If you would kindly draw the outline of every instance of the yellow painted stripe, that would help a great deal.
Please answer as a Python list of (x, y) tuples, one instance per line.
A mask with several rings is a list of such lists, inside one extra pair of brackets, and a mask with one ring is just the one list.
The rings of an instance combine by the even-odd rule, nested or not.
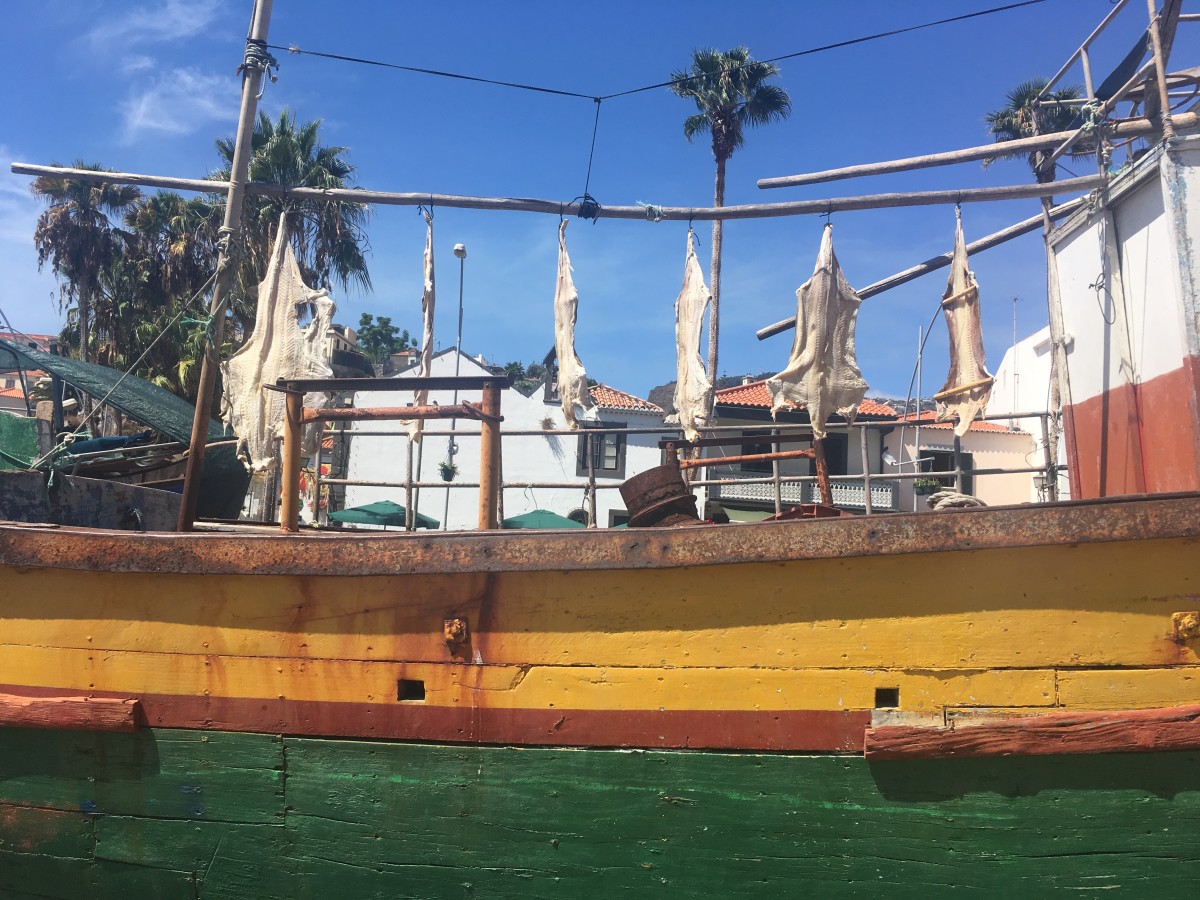
[(395, 702), (398, 678), (423, 680), (428, 704), (506, 708), (658, 710), (785, 709), (868, 709), (874, 706), (876, 688), (899, 688), (902, 709), (933, 711), (950, 705), (992, 705), (1051, 706), (1054, 702), (1054, 673), (1044, 670), (905, 672), (874, 670), (649, 669), (435, 665), (313, 659), (301, 660), (96, 651), (0, 646), (0, 683), (86, 691), (109, 691), (137, 696), (141, 692), (178, 695), (353, 702)]
[(1200, 667), (1162, 669), (1067, 671), (1059, 672), (1058, 685), (1060, 700), (1064, 706), (1071, 708), (1110, 709), (1147, 708), (1200, 703)]
[(1115, 666), (1154, 667), (1200, 662), (1198, 641), (1182, 646), (1171, 639), (1170, 613), (1196, 607), (1200, 573), (1175, 540), (1137, 543), (948, 553), (640, 572), (526, 573), (496, 575), (340, 577), (136, 575), (36, 569), (0, 569), (6, 595), (0, 602), (0, 639), (12, 644), (180, 654), (453, 662), (441, 635), (444, 617), (467, 617), (473, 637), (464, 658), (489, 664), (642, 667), (708, 667), (967, 669)]

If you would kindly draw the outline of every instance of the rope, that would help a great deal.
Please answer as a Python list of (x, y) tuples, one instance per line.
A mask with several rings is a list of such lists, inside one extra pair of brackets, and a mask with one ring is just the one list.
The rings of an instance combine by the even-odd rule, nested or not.
[(497, 80), (438, 70), (410, 66), (332, 53), (301, 49), (298, 45), (292, 44), (286, 47), (278, 45), (266, 44), (271, 49), (284, 50), (294, 55), (307, 55), (322, 58), (355, 63), (441, 77), (543, 93), (587, 99), (595, 99), (592, 95), (520, 83)]
[[(170, 328), (183, 319), (191, 304), (205, 294), (215, 281), (220, 268), (218, 267), (205, 283), (183, 306), (178, 313), (147, 346), (136, 360), (121, 376), (87, 416), (70, 432), (63, 435), (58, 443), (39, 459), (31, 463), (29, 468), (34, 469), (39, 467), (47, 461), (56, 457), (73, 443), (82, 428), (99, 413), (107, 401), (128, 376), (135, 370), (159, 341), (166, 335)], [(209, 318), (210, 322), (219, 313), (215, 311)], [(220, 310), (223, 314), (223, 301)], [(211, 343), (211, 331), (208, 338)]]
[(572, 200), (572, 204), (578, 203), (578, 208), (577, 217), (584, 219), (597, 220), (602, 208), (598, 201), (589, 194), (585, 194)]
[(587, 197), (590, 184), (590, 177), (592, 169), (598, 126), (599, 117), (601, 105), (601, 97), (594, 98), (595, 106), (595, 113), (592, 137), (585, 180), (584, 196)]
[(667, 218), (661, 206), (649, 203), (645, 203), (641, 201), (637, 201), (637, 205), (643, 207), (646, 213), (646, 217), (648, 221), (659, 222)]
[[(266, 75), (272, 83), (277, 82), (278, 78), (276, 74), (280, 68), (277, 60), (269, 51), (269, 45), (261, 40), (247, 38), (246, 43), (244, 61), (237, 69), (235, 74), (240, 75), (256, 70)], [(261, 98), (262, 92), (257, 96)]]

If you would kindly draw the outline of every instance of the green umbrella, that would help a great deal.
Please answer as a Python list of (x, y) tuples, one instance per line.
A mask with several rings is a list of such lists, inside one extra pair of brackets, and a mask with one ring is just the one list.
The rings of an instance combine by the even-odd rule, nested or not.
[(583, 524), (544, 509), (535, 509), (535, 510), (504, 519), (503, 524), (503, 529), (551, 529), (584, 528)]
[[(328, 519), (335, 522), (400, 527), (405, 527), (407, 520), (406, 508), (388, 499), (329, 513)], [(440, 524), (437, 520), (417, 512), (416, 521), (416, 528), (436, 529)]]

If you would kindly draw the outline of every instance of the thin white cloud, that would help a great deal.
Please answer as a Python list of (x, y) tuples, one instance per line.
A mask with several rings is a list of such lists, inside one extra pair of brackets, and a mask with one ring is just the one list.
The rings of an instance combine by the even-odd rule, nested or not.
[(123, 124), (123, 141), (128, 144), (149, 134), (168, 135), (182, 135), (191, 133), (215, 121), (232, 119), (237, 108), (240, 86), (236, 79), (204, 73), (192, 67), (166, 71), (149, 86), (133, 94), (120, 105)]
[(159, 4), (131, 8), (124, 15), (108, 20), (87, 34), (88, 41), (98, 48), (125, 49), (141, 43), (183, 39), (196, 35), (212, 22), (223, 4), (222, 0), (167, 0)]
[(120, 64), (120, 71), (124, 74), (134, 74), (152, 69), (157, 65), (155, 61), (152, 57), (140, 54), (136, 54), (123, 59)]

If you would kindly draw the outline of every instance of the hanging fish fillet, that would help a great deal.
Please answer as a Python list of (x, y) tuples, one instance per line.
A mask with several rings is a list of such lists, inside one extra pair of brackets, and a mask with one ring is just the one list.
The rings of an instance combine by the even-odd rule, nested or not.
[(833, 250), (831, 225), (826, 224), (813, 276), (797, 291), (798, 304), (796, 333), (788, 365), (784, 370), (766, 382), (772, 401), (772, 415), (789, 402), (808, 408), (815, 438), (824, 438), (826, 420), (835, 410), (852, 421), (868, 387), (856, 365), (854, 339), (857, 313), (861, 300), (845, 279)]
[[(428, 377), (431, 373), (434, 344), (434, 313), (436, 297), (434, 269), (433, 238), (432, 216), (427, 211), (424, 215), (427, 225), (427, 235), (423, 261), (424, 265), (424, 284), (422, 300), (423, 332), (417, 375), (421, 377)], [(424, 425), (423, 420), (404, 420), (401, 424), (407, 428), (411, 440), (420, 440)], [(428, 391), (416, 391), (414, 395), (414, 406), (424, 406), (428, 404)]]
[(578, 406), (589, 410), (593, 405), (588, 389), (586, 372), (576, 353), (574, 343), (574, 332), (577, 315), (578, 295), (571, 274), (571, 267), (565, 241), (565, 231), (568, 223), (565, 219), (560, 223), (557, 279), (554, 303), (555, 325), (555, 345), (558, 369), (558, 387), (565, 420), (572, 429), (577, 427), (575, 411)]
[(675, 413), (665, 419), (667, 424), (681, 424), (687, 440), (693, 441), (699, 438), (698, 426), (707, 424), (712, 409), (713, 389), (699, 352), (700, 337), (705, 312), (711, 299), (711, 293), (704, 283), (703, 273), (695, 252), (694, 234), (689, 228), (683, 285), (675, 303), (677, 358), (677, 379), (674, 396)]
[[(274, 385), (277, 379), (330, 377), (333, 373), (324, 351), (324, 343), (336, 306), (324, 290), (314, 291), (304, 284), (288, 235), (285, 217), (281, 215), (265, 278), (259, 285), (255, 326), (248, 341), (220, 367), (223, 381), (222, 418), (238, 437), (238, 454), (253, 474), (262, 474), (275, 465), (275, 439), (282, 437), (285, 408), (285, 394), (261, 389), (263, 384)], [(298, 308), (307, 304), (315, 307), (314, 320), (302, 330), (298, 322)], [(318, 423), (305, 428), (304, 446), (313, 447), (321, 429)], [(309, 394), (308, 405), (325, 405), (317, 397)]]
[(953, 431), (960, 437), (967, 432), (976, 415), (986, 408), (994, 378), (986, 369), (982, 332), (978, 284), (968, 266), (960, 213), (956, 213), (957, 221), (951, 271), (942, 305), (949, 333), (950, 351), (950, 369), (944, 388), (933, 396), (938, 406), (937, 421), (958, 418)]

